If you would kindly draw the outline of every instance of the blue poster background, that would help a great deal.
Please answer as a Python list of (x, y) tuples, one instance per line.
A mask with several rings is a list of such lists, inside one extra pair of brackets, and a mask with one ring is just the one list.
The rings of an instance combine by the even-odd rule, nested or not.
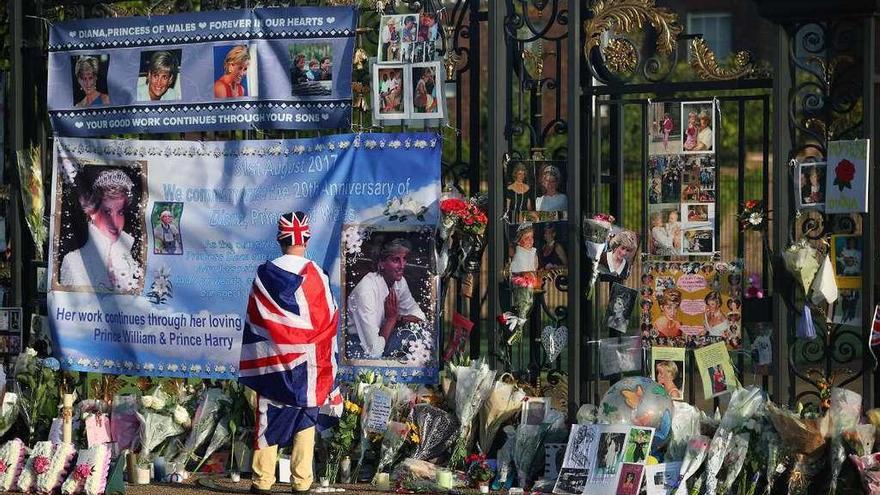
[[(48, 307), (50, 325), (57, 355), (65, 369), (123, 374), (227, 378), (236, 377), (246, 299), (257, 265), (280, 255), (275, 236), (278, 215), (300, 209), (310, 214), (312, 235), (306, 254), (329, 273), (332, 289), (341, 307), (341, 234), (344, 224), (434, 229), (439, 217), (441, 139), (436, 134), (350, 134), (308, 139), (217, 142), (108, 140), (56, 138), (54, 153)], [(58, 275), (64, 258), (79, 247), (77, 237), (94, 235), (92, 227), (76, 227), (86, 218), (74, 195), (91, 189), (95, 176), (108, 169), (134, 170), (136, 189), (122, 229), (136, 239), (132, 256), (142, 256), (143, 276), (129, 293), (97, 292), (64, 286)], [(182, 246), (165, 253), (156, 248), (160, 212), (170, 210), (179, 229)], [(427, 381), (436, 379), (436, 358), (429, 369), (407, 370), (397, 376), (400, 381)], [(402, 222), (388, 214), (389, 205), (415, 205), (421, 213)], [(92, 280), (107, 267), (85, 267)]]
[[(47, 102), (51, 121), (56, 134), (85, 137), (127, 133), (150, 133), (247, 129), (308, 129), (349, 127), (351, 115), (351, 64), (357, 20), (356, 10), (351, 7), (292, 7), (229, 10), (162, 16), (92, 19), (58, 23), (50, 31)], [(250, 57), (247, 74), (243, 81), (245, 95), (233, 98), (215, 98), (214, 83), (222, 73), (223, 61), (215, 59), (215, 48), (246, 46)], [(176, 79), (162, 101), (146, 101), (138, 96), (138, 85), (145, 85), (145, 60), (156, 51), (171, 52), (178, 68)], [(292, 83), (292, 61), (299, 53), (307, 55), (308, 60), (327, 57), (331, 60), (330, 80), (301, 87)], [(76, 63), (83, 56), (98, 61), (97, 90), (104, 95), (87, 106), (76, 106), (84, 101), (81, 83), (76, 74)]]

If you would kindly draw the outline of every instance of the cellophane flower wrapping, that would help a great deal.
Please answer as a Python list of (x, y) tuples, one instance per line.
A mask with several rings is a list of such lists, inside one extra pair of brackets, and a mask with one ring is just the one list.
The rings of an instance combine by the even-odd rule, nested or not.
[(832, 304), (837, 300), (839, 295), (838, 287), (834, 273), (833, 266), (829, 256), (825, 255), (820, 268), (811, 285), (811, 292), (812, 290), (811, 301), (815, 304), (825, 303)]
[(379, 474), (383, 472), (393, 464), (406, 440), (409, 430), (408, 426), (404, 423), (395, 421), (391, 421), (383, 434), (382, 439), (377, 467), (372, 483), (376, 483)]
[(832, 430), (830, 458), (831, 464), (831, 481), (830, 486), (833, 493), (836, 489), (841, 468), (846, 458), (846, 451), (843, 436), (844, 431), (855, 427), (858, 423), (861, 413), (862, 398), (860, 394), (843, 388), (836, 387), (831, 389), (831, 408), (827, 414), (831, 416)]
[(8, 441), (0, 448), (0, 465), (2, 465), (2, 470), (0, 470), (0, 491), (6, 492), (13, 488), (24, 467), (27, 456), (27, 448), (21, 440), (16, 438)]
[(724, 477), (719, 484), (719, 493), (727, 493), (733, 486), (745, 462), (749, 447), (749, 434), (740, 434), (733, 437), (731, 446), (724, 461), (725, 471)]
[(42, 156), (40, 147), (33, 147), (17, 151), (17, 161), (19, 176), (21, 180), (22, 192), (21, 196), (24, 209), (25, 222), (32, 235), (36, 249), (36, 255), (38, 259), (42, 259), (42, 247), (47, 237), (48, 229), (44, 222), (44, 212), (45, 208), (44, 195), (44, 184), (42, 172)]
[(852, 428), (848, 429), (843, 432), (843, 437), (850, 450), (858, 456), (862, 456), (872, 453), (874, 444), (876, 432), (876, 427), (871, 424), (859, 424)]
[(451, 366), (452, 370), (455, 376), (456, 385), (455, 398), (455, 411), (460, 427), (459, 433), (455, 443), (450, 461), (450, 467), (456, 468), (461, 466), (468, 452), (468, 448), (472, 434), (473, 421), (479, 410), (491, 391), (496, 372), (490, 369), (483, 358), (472, 362), (470, 366)]
[(700, 411), (690, 404), (680, 401), (673, 401), (674, 413), (672, 418), (671, 433), (671, 437), (666, 449), (664, 460), (668, 462), (681, 461), (684, 457), (687, 451), (689, 439), (700, 434)]
[(703, 435), (697, 435), (688, 440), (686, 452), (683, 459), (679, 474), (678, 484), (674, 495), (685, 495), (688, 493), (687, 486), (687, 481), (698, 471), (706, 457), (711, 440), (707, 437)]
[(132, 395), (116, 395), (113, 400), (111, 410), (111, 437), (117, 444), (120, 451), (124, 450), (131, 449), (137, 441), (139, 428), (140, 423), (137, 416), (138, 398)]
[(414, 405), (411, 413), (412, 421), (418, 428), (420, 440), (411, 458), (417, 460), (427, 460), (439, 458), (450, 449), (455, 438), (455, 434), (458, 430), (458, 423), (452, 414), (429, 404), (422, 403)]
[(825, 437), (830, 434), (830, 417), (826, 415), (819, 419), (806, 419), (791, 411), (780, 408), (772, 403), (767, 403), (767, 413), (776, 431), (780, 437), (780, 443), (792, 452), (807, 455), (812, 454), (825, 445)]
[(755, 415), (765, 403), (766, 399), (763, 390), (754, 385), (748, 387), (735, 390), (732, 395), (728, 407), (712, 440), (707, 454), (704, 487), (704, 494), (709, 495), (716, 495), (718, 486), (718, 475), (724, 465), (728, 453), (733, 446), (734, 430), (741, 426)]
[(506, 486), (506, 483), (511, 474), (511, 469), (513, 461), (513, 456), (516, 443), (516, 431), (515, 427), (511, 425), (507, 425), (503, 429), (505, 436), (505, 441), (499, 449), (497, 453), (497, 471), (498, 473), (497, 480), (499, 487)]
[(861, 456), (850, 454), (849, 457), (859, 471), (864, 489), (866, 495), (880, 495), (880, 453)]
[(804, 294), (808, 294), (810, 286), (819, 269), (816, 250), (803, 239), (788, 248), (782, 253), (782, 257), (785, 264), (786, 268), (790, 273), (801, 285)]
[(0, 437), (6, 434), (10, 428), (14, 425), (19, 412), (20, 404), (19, 396), (16, 393), (9, 391), (3, 393), (2, 401), (0, 401)]
[(551, 425), (548, 423), (543, 423), (539, 425), (533, 425), (521, 424), (517, 427), (516, 434), (516, 440), (513, 455), (513, 460), (517, 470), (519, 482), (522, 488), (527, 488), (530, 481), (534, 458), (538, 450), (543, 444), (543, 440)]
[(153, 451), (163, 442), (170, 438), (181, 434), (185, 431), (183, 427), (175, 421), (173, 417), (155, 411), (145, 410), (136, 414), (140, 423), (140, 455), (141, 459), (152, 459)]
[(199, 470), (206, 460), (208, 460), (214, 452), (216, 452), (231, 442), (232, 438), (228, 425), (228, 416), (223, 416), (217, 423), (202, 459), (196, 468), (195, 471)]
[(522, 402), (526, 396), (524, 392), (515, 385), (496, 380), (488, 396), (479, 413), (479, 422), (480, 426), (479, 441), (480, 449), (484, 452), (489, 452), (500, 427), (515, 415), (521, 412)]
[(604, 216), (600, 214), (592, 218), (584, 218), (583, 222), (584, 242), (587, 256), (590, 262), (589, 280), (586, 286), (586, 295), (587, 299), (591, 299), (594, 292), (595, 284), (598, 277), (598, 261), (602, 253), (605, 251), (613, 217), (608, 216)]
[(198, 406), (192, 420), (192, 427), (175, 462), (184, 464), (193, 457), (195, 453), (211, 436), (216, 426), (225, 403), (231, 402), (229, 398), (220, 388), (209, 388), (204, 390)]

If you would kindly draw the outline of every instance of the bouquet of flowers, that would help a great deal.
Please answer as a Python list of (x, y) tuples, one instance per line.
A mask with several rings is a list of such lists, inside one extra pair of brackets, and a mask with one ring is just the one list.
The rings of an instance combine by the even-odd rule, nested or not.
[(493, 478), (494, 473), (487, 461), (485, 454), (479, 454), (475, 453), (468, 456), (465, 461), (467, 478), (473, 487), (488, 483)]
[(718, 484), (717, 475), (726, 463), (725, 461), (734, 444), (734, 430), (742, 426), (749, 420), (754, 417), (766, 400), (763, 390), (755, 386), (738, 389), (734, 391), (727, 410), (711, 442), (706, 462), (705, 481), (705, 495), (715, 495)]
[(550, 427), (550, 423), (543, 423), (539, 425), (533, 425), (521, 424), (517, 427), (515, 444), (513, 454), (513, 460), (517, 470), (518, 479), (522, 488), (527, 489), (531, 485), (529, 483), (535, 455), (542, 444), (545, 436)]
[(799, 284), (803, 290), (803, 294), (808, 294), (810, 286), (815, 276), (819, 269), (816, 250), (808, 244), (806, 240), (802, 239), (785, 250), (782, 255), (783, 260), (786, 268)]
[(180, 452), (175, 460), (175, 462), (183, 465), (195, 455), (196, 450), (204, 444), (211, 436), (216, 426), (224, 406), (230, 403), (228, 396), (220, 388), (208, 388), (203, 392), (192, 421), (192, 428)]
[(687, 486), (687, 481), (698, 471), (706, 457), (710, 442), (709, 438), (703, 435), (698, 435), (691, 438), (688, 442), (687, 449), (680, 468), (675, 495), (685, 495), (688, 493)]
[(857, 468), (861, 476), (864, 489), (866, 494), (871, 495), (876, 495), (880, 494), (880, 453), (860, 456), (850, 454), (849, 458)]
[(44, 222), (44, 186), (42, 174), (42, 159), (40, 147), (35, 146), (28, 149), (18, 151), (17, 160), (19, 174), (21, 181), (22, 199), (25, 216), (25, 221), (32, 235), (36, 249), (36, 255), (38, 259), (42, 259), (42, 247), (47, 237), (47, 228)]
[(440, 204), (441, 220), (439, 227), (439, 263), (438, 270), (443, 279), (453, 276), (459, 277), (472, 274), (478, 270), (481, 256), (485, 245), (484, 235), (489, 220), (484, 210), (485, 197), (462, 198), (456, 194), (441, 200)]
[(522, 402), (526, 397), (525, 393), (516, 385), (507, 383), (501, 380), (496, 380), (488, 396), (479, 413), (480, 426), (479, 447), (484, 452), (489, 452), (499, 428), (516, 414), (520, 412), (522, 407)]
[(407, 423), (393, 421), (388, 424), (388, 427), (383, 434), (378, 464), (375, 475), (372, 481), (374, 485), (377, 481), (378, 475), (390, 466), (394, 462), (398, 455), (401, 448), (407, 440), (412, 430)]
[(455, 432), (459, 429), (454, 417), (449, 413), (432, 405), (423, 403), (414, 406), (411, 413), (412, 421), (420, 434), (420, 441), (411, 457), (418, 460), (427, 460), (436, 458), (442, 455), (450, 448), (455, 437)]
[(594, 215), (592, 218), (583, 218), (584, 241), (587, 255), (590, 261), (589, 279), (586, 288), (587, 292), (586, 295), (587, 299), (591, 299), (594, 291), (595, 283), (598, 277), (598, 262), (601, 255), (605, 250), (608, 240), (615, 218), (607, 214), (602, 213)]
[(460, 426), (459, 435), (455, 443), (450, 461), (450, 467), (456, 468), (461, 465), (465, 458), (472, 434), (473, 419), (488, 396), (495, 378), (496, 372), (490, 369), (483, 359), (472, 362), (470, 366), (451, 366), (456, 381), (455, 398), (455, 412)]
[(856, 427), (858, 423), (861, 412), (862, 398), (860, 394), (843, 388), (836, 387), (831, 389), (831, 410), (827, 413), (832, 417), (831, 455), (831, 490), (833, 494), (836, 490), (841, 468), (846, 457), (843, 435), (845, 431)]
[(15, 385), (20, 405), (19, 409), (26, 422), (29, 432), (28, 444), (32, 444), (38, 438), (48, 438), (49, 430), (52, 420), (57, 414), (57, 406), (60, 401), (59, 390), (57, 383), (58, 370), (60, 366), (55, 358), (39, 359), (35, 350), (27, 347), (16, 359), (13, 374), (16, 381)]
[(162, 455), (171, 442), (172, 438), (182, 434), (191, 427), (191, 419), (186, 408), (181, 405), (186, 399), (182, 388), (178, 386), (179, 393), (172, 395), (167, 392), (160, 386), (155, 389), (152, 394), (141, 396), (141, 404), (137, 414), (140, 424), (139, 434), (140, 442), (140, 462), (147, 462), (152, 459), (155, 454)]
[(763, 231), (767, 228), (769, 210), (766, 210), (763, 201), (755, 200), (747, 200), (742, 205), (737, 217), (740, 226), (740, 230), (744, 232), (749, 230), (754, 231)]

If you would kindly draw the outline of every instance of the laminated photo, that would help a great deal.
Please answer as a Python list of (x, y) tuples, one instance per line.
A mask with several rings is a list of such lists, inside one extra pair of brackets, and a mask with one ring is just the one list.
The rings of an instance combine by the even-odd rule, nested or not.
[(651, 350), (651, 361), (652, 379), (664, 387), (669, 395), (673, 400), (682, 400), (685, 383), (685, 368), (686, 348), (660, 347), (654, 346)]
[(722, 341), (717, 343), (695, 350), (694, 355), (703, 385), (704, 399), (711, 399), (731, 392), (739, 386), (727, 347)]

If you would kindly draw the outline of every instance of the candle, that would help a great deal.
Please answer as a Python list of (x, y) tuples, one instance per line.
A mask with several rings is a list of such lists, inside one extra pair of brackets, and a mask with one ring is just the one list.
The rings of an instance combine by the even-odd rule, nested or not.
[(452, 472), (446, 469), (442, 469), (437, 471), (436, 480), (438, 487), (446, 489), (452, 489)]
[(377, 487), (381, 490), (390, 490), (390, 477), (389, 473), (379, 473), (377, 476)]
[(64, 394), (63, 399), (63, 403), (62, 416), (63, 420), (62, 439), (63, 442), (68, 443), (72, 442), (72, 411), (74, 399), (74, 394)]

